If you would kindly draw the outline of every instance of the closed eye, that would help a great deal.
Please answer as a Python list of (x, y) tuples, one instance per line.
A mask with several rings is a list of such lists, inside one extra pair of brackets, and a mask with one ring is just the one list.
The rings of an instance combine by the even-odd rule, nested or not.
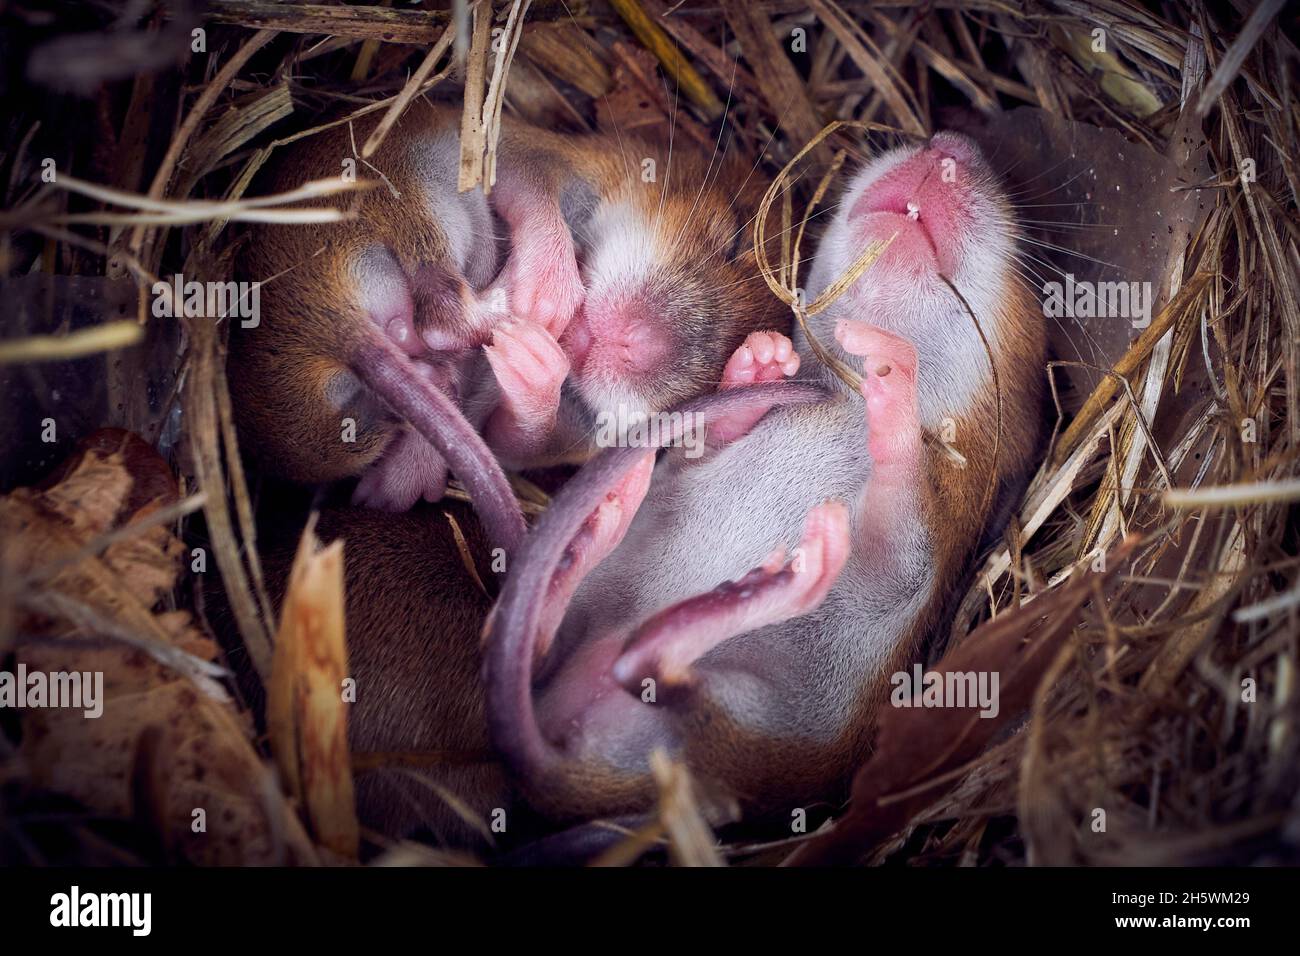
[(727, 261), (733, 261), (739, 257), (745, 249), (748, 238), (748, 230), (742, 225), (736, 225), (735, 229), (731, 236), (730, 245), (727, 251), (726, 256)]

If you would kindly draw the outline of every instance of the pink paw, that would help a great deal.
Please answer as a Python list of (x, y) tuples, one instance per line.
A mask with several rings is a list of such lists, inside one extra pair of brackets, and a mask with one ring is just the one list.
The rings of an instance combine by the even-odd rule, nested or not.
[(571, 242), (564, 242), (533, 255), (520, 254), (509, 262), (499, 283), (507, 290), (510, 311), (515, 317), (540, 325), (556, 340), (562, 335), (583, 301), (585, 291)]
[(723, 389), (763, 382), (777, 381), (796, 374), (800, 365), (800, 358), (788, 336), (775, 332), (752, 332), (731, 357), (724, 368), (721, 385)]
[(423, 438), (408, 428), (403, 428), (391, 442), (381, 458), (364, 473), (353, 494), (353, 504), (391, 512), (405, 512), (422, 499), (432, 502), (440, 500), (445, 492), (448, 472), (446, 463), (439, 452)]
[(844, 567), (849, 551), (849, 517), (846, 505), (832, 500), (813, 508), (807, 516), (800, 544), (788, 561), (785, 548), (774, 549), (763, 563), (735, 582), (725, 582), (711, 591), (675, 604), (649, 618), (634, 631), (613, 667), (614, 678), (627, 689), (638, 694), (641, 681), (650, 676), (667, 686), (689, 684), (693, 678), (693, 664), (703, 655), (731, 637), (798, 617), (814, 609), (824, 600)]
[[(800, 366), (800, 358), (789, 338), (777, 332), (756, 332), (750, 334), (728, 361), (723, 371), (720, 390), (726, 390), (758, 383), (777, 381), (797, 373)], [(719, 448), (735, 441), (749, 432), (771, 406), (767, 404), (736, 410), (715, 420), (708, 429), (710, 447)]]
[(569, 372), (569, 360), (552, 334), (544, 327), (528, 321), (520, 321), (496, 327), (491, 344), (485, 347), (486, 356), (500, 387), (503, 405), (519, 423), (534, 426), (545, 426), (553, 423), (559, 404), (561, 387)]
[(863, 357), (863, 381), (861, 389), (867, 405), (867, 416), (870, 430), (869, 445), (873, 458), (881, 464), (902, 460), (917, 450), (920, 436), (916, 402), (916, 382), (917, 358), (915, 347), (907, 340), (862, 322), (841, 320), (835, 330), (836, 338), (848, 353)]

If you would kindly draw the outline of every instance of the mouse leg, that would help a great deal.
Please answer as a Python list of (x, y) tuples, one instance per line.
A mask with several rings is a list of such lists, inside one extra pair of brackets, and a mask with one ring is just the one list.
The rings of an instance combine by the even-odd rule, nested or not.
[(762, 564), (734, 582), (725, 582), (708, 592), (680, 602), (652, 616), (635, 630), (613, 668), (614, 678), (622, 685), (636, 694), (647, 676), (668, 687), (690, 684), (693, 663), (710, 650), (731, 637), (800, 616), (816, 608), (829, 592), (847, 560), (850, 547), (848, 509), (842, 502), (830, 501), (815, 507), (807, 516), (801, 543), (787, 562), (785, 548), (776, 548)]
[(542, 325), (555, 339), (559, 338), (582, 302), (584, 289), (577, 262), (573, 239), (558, 203), (525, 175), (511, 176), (503, 174), (491, 194), (494, 208), (509, 227), (511, 251), (500, 276), (493, 284), (493, 289), (505, 288), (513, 315)]
[(379, 460), (364, 473), (353, 494), (353, 504), (391, 512), (405, 512), (422, 499), (431, 502), (439, 501), (445, 492), (448, 472), (447, 464), (439, 452), (427, 441), (411, 429), (404, 427), (392, 441)]
[[(800, 365), (800, 358), (788, 336), (775, 332), (752, 332), (731, 357), (724, 368), (719, 390), (725, 390), (763, 382), (778, 381), (796, 374)], [(708, 428), (708, 445), (713, 448), (721, 447), (745, 435), (770, 408), (770, 403), (735, 410), (711, 423)]]
[(525, 320), (495, 328), (491, 344), (484, 349), (501, 392), (501, 403), (493, 412), (486, 425), (485, 437), (490, 447), (501, 457), (518, 461), (535, 456), (545, 448), (556, 427), (562, 385), (569, 373), (569, 360), (553, 336), (542, 326)]
[(893, 560), (900, 540), (916, 534), (921, 521), (920, 497), (924, 474), (922, 466), (923, 441), (916, 396), (917, 357), (914, 346), (906, 340), (862, 322), (843, 320), (836, 326), (836, 338), (848, 353), (863, 357), (863, 379), (861, 388), (866, 404), (867, 445), (874, 467), (862, 494), (872, 499), (869, 505), (860, 509), (860, 523), (856, 530), (860, 559), (867, 563), (887, 563)]
[(916, 397), (917, 356), (914, 346), (907, 340), (862, 322), (841, 319), (835, 330), (836, 338), (847, 352), (863, 358), (863, 378), (861, 390), (866, 402), (868, 430), (868, 446), (875, 468), (873, 479), (891, 485), (911, 481), (915, 476), (920, 463), (922, 440)]
[(561, 623), (573, 595), (582, 581), (622, 540), (649, 487), (655, 460), (654, 453), (646, 452), (607, 493), (567, 546), (560, 564), (549, 582), (540, 618), (534, 656), (540, 659), (548, 649)]

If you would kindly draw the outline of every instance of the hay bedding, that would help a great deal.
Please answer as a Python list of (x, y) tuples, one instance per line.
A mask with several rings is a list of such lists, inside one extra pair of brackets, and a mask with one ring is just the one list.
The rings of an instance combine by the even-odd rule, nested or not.
[[(335, 687), (342, 653), (338, 552), (305, 545), (285, 619), (273, 618), (252, 545), (251, 505), (221, 369), (222, 330), (206, 320), (158, 320), (146, 308), (157, 276), (220, 277), (242, 220), (304, 221), (303, 198), (329, 198), (353, 185), (324, 182), (308, 196), (250, 196), (251, 180), (279, 146), (318, 129), (321, 117), (384, 112), (386, 123), (427, 96), (464, 103), (462, 185), (491, 178), (494, 135), (502, 110), (557, 129), (614, 128), (712, 143), (724, 118), (726, 147), (775, 176), (834, 119), (855, 121), (821, 141), (785, 174), (791, 189), (768, 210), (768, 232), (794, 227), (818, 199), (800, 248), (808, 255), (839, 164), (945, 125), (970, 130), (1009, 177), (1025, 226), (1025, 278), (1149, 281), (1156, 292), (1149, 327), (1068, 318), (1053, 327), (1051, 444), (1002, 535), (993, 541), (932, 652), (940, 667), (1000, 670), (1004, 701), (997, 721), (893, 710), (847, 808), (831, 808), (834, 826), (794, 837), (728, 830), (719, 844), (703, 822), (685, 769), (662, 761), (660, 814), (608, 853), (618, 863), (664, 848), (675, 862), (1160, 863), (1296, 862), (1300, 830), (1297, 666), (1300, 598), (1294, 502), (1300, 497), (1300, 259), (1296, 213), (1300, 171), (1295, 22), (1277, 3), (1135, 5), (1127, 0), (870, 4), (831, 0), (668, 4), (660, 0), (480, 4), (304, 5), (248, 0), (164, 4), (10, 5), (1, 12), (5, 91), (1, 158), (5, 489), (34, 484), (100, 425), (131, 430), (98, 434), (41, 490), (12, 490), (0, 506), (5, 544), (0, 645), (7, 664), (105, 671), (108, 693), (137, 700), (88, 733), (51, 711), (5, 712), (0, 841), (6, 860), (317, 862), (356, 859), (360, 849)], [(193, 547), (198, 526), (250, 653), (271, 689), (269, 741), (255, 738), (195, 606)], [(446, 859), (435, 847), (388, 846), (390, 859)], [(798, 279), (786, 261), (772, 263), (770, 284), (790, 290)], [(203, 805), (222, 839), (195, 833), (191, 808)]]

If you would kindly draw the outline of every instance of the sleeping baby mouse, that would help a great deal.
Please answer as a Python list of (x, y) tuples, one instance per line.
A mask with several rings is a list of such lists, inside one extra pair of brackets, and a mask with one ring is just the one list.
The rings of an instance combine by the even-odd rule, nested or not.
[(511, 252), (497, 285), (507, 294), (513, 321), (496, 326), (486, 352), (499, 387), (498, 406), (487, 419), (485, 437), (507, 467), (584, 461), (602, 442), (598, 435), (718, 387), (729, 360), (749, 367), (751, 377), (777, 363), (776, 377), (796, 371), (800, 360), (788, 338), (790, 314), (764, 285), (748, 239), (764, 183), (753, 170), (722, 151), (602, 135), (562, 136), (516, 124), (505, 125), (493, 205), (510, 226)]
[[(261, 320), (252, 328), (231, 328), (228, 367), (239, 430), (254, 458), (269, 474), (315, 484), (362, 475), (354, 500), (390, 510), (404, 510), (421, 498), (440, 499), (450, 469), (466, 484), (495, 542), (511, 545), (523, 529), (506, 480), (477, 433), (460, 412), (463, 395), (483, 364), (479, 349), (502, 314), (478, 294), (498, 272), (500, 260), (492, 217), (482, 191), (456, 192), (459, 113), (444, 108), (409, 111), (390, 132), (370, 165), (383, 184), (358, 194), (352, 219), (310, 229), (297, 225), (264, 225), (253, 230), (236, 266), (241, 278), (261, 283)], [(353, 144), (369, 135), (378, 117), (340, 125), (295, 143), (272, 170), (270, 187), (287, 191), (312, 180), (340, 176), (346, 160), (359, 164)]]
[(682, 427), (701, 424), (716, 437), (699, 460), (632, 447), (605, 449), (568, 483), (528, 537), (493, 613), (485, 668), (491, 734), (532, 805), (558, 819), (644, 810), (655, 797), (647, 757), (657, 747), (685, 762), (696, 778), (732, 797), (752, 815), (788, 812), (805, 801), (835, 797), (868, 751), (874, 714), (888, 697), (888, 675), (912, 658), (979, 541), (998, 491), (1024, 474), (1038, 435), (1045, 321), (1016, 271), (1012, 210), (997, 178), (970, 140), (941, 133), (924, 145), (887, 151), (854, 174), (819, 245), (806, 290), (811, 300), (848, 270), (870, 243), (893, 240), (882, 256), (828, 309), (809, 319), (812, 334), (862, 378), (848, 384), (819, 362), (804, 335), (795, 336), (803, 367), (797, 380), (725, 388), (680, 407)]

